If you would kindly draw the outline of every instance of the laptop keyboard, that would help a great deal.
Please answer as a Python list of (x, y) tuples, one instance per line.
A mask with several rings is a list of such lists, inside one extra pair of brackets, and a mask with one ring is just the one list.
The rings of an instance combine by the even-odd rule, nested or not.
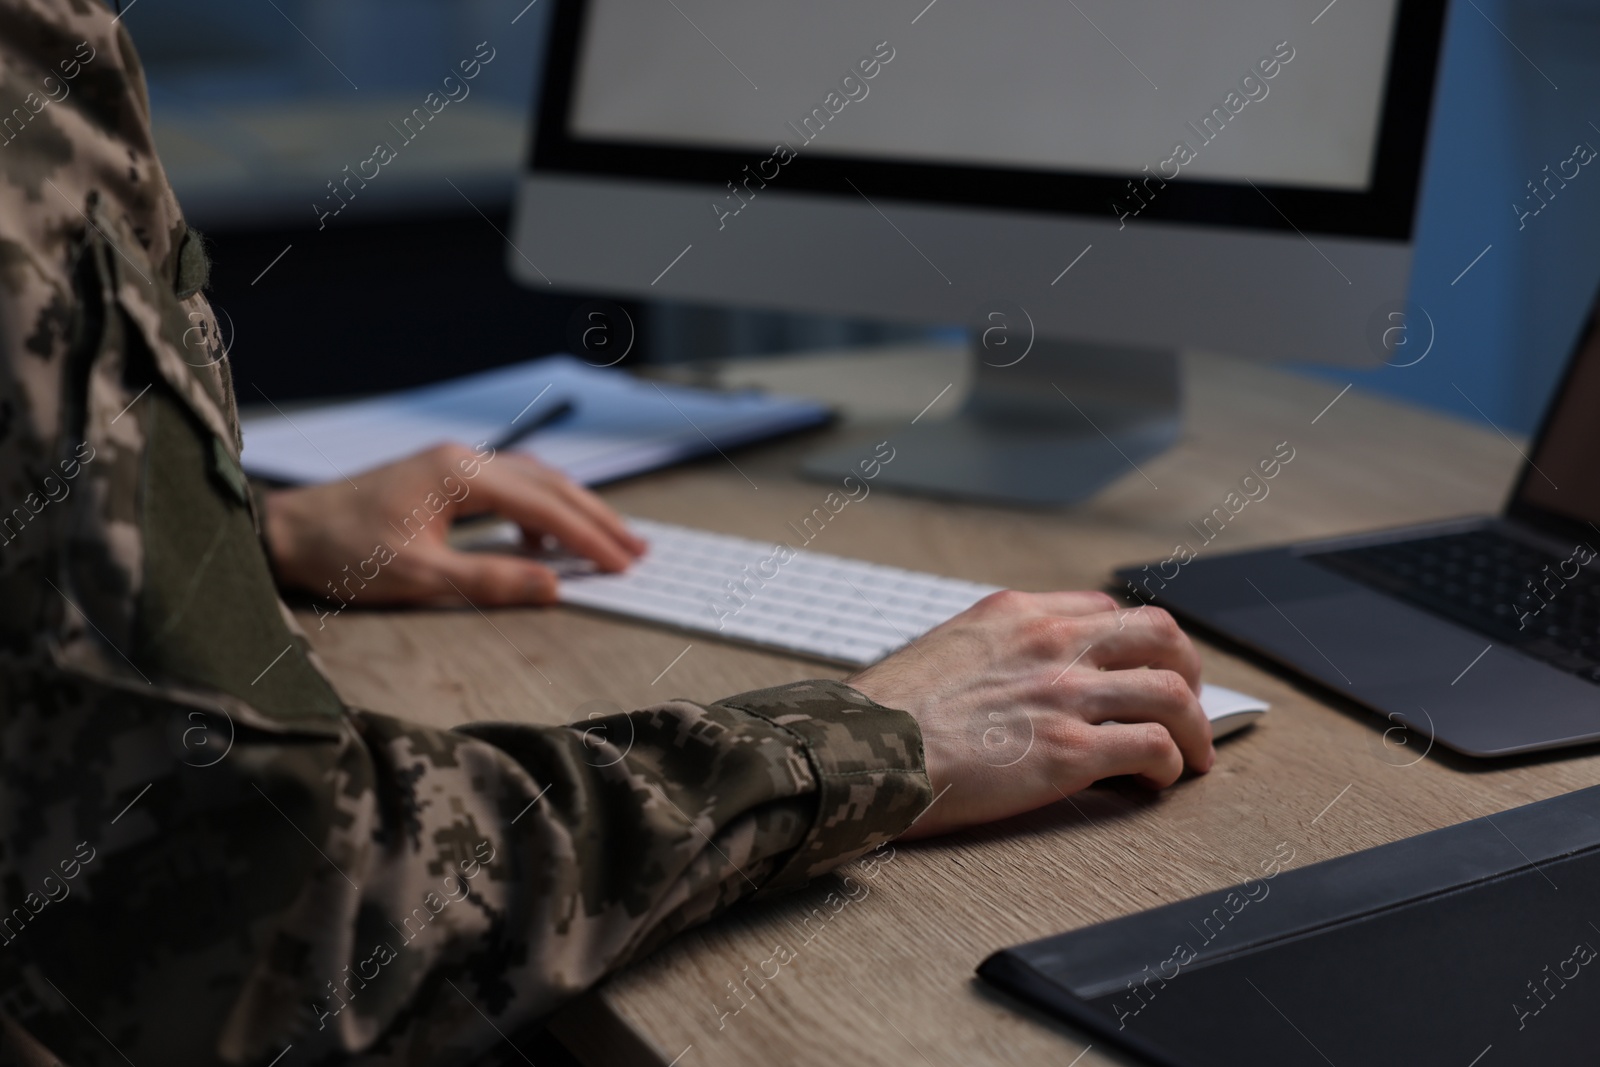
[(1560, 556), (1530, 546), (1487, 528), (1426, 538), (1309, 555), (1308, 560), (1476, 631), (1558, 668), (1600, 685), (1600, 578), (1592, 569), (1579, 566), (1580, 555)]

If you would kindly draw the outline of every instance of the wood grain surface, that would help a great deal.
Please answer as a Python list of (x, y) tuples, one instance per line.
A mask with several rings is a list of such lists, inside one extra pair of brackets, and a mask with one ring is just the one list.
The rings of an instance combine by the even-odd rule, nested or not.
[[(1286, 842), (1296, 867), (1600, 782), (1600, 757), (1590, 753), (1488, 764), (1456, 758), (1327, 693), (1202, 642), (1206, 679), (1268, 698), (1274, 709), (1262, 724), (1220, 744), (1216, 769), (1156, 795), (1127, 784), (1097, 787), (1023, 817), (943, 839), (901, 846), (869, 872), (859, 864), (780, 900), (742, 907), (667, 946), (557, 1016), (556, 1031), (587, 1063), (698, 1066), (749, 1064), (1099, 1064), (1119, 1062), (1083, 1037), (986, 989), (972, 969), (996, 949), (1240, 882)], [(997, 509), (875, 492), (842, 512), (810, 546), (816, 550), (1030, 590), (1107, 586), (1113, 566), (1162, 558), (1280, 441), (1296, 450), (1264, 499), (1247, 505), (1205, 553), (1497, 510), (1521, 458), (1498, 432), (1349, 391), (1339, 382), (1212, 356), (1188, 356), (1187, 419), (1182, 442), (1077, 510), (1050, 512)], [(301, 617), (348, 701), (446, 726), (485, 718), (555, 724), (671, 696), (710, 699), (775, 683), (844, 673), (832, 667), (570, 609), (479, 611), (346, 612), (319, 631), (309, 612)], [(626, 513), (763, 539), (781, 539), (829, 490), (793, 473), (805, 451), (858, 433), (891, 440), (947, 384), (955, 383), (927, 418), (951, 410), (965, 381), (959, 352), (904, 349), (881, 357), (827, 356), (771, 364), (769, 381), (851, 403), (867, 420), (647, 476), (606, 489), (607, 499)], [(725, 368), (724, 381), (761, 381), (763, 363)]]

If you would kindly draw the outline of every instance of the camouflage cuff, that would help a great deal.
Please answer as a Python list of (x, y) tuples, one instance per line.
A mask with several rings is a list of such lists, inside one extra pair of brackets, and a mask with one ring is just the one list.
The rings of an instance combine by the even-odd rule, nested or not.
[(717, 702), (721, 705), (741, 710), (772, 723), (794, 737), (804, 749), (817, 775), (818, 797), (815, 820), (803, 841), (763, 889), (763, 893), (799, 885), (903, 833), (932, 800), (932, 789), (926, 773), (920, 728), (908, 713), (880, 706), (840, 681), (814, 680), (745, 693)]

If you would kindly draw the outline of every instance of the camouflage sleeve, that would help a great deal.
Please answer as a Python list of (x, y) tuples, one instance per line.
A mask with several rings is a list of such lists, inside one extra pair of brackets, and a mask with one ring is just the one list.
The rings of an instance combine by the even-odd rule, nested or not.
[(930, 800), (916, 723), (835, 682), (805, 682), (704, 705), (678, 700), (561, 729), (487, 723), (446, 732), (343, 706), (275, 592), (240, 459), (231, 379), (204, 296), (204, 249), (184, 225), (151, 145), (142, 76), (127, 33), (96, 0), (0, 0), (0, 709), (0, 1063), (430, 1063), (468, 1062), (610, 971), (743, 896), (795, 884), (903, 831)]

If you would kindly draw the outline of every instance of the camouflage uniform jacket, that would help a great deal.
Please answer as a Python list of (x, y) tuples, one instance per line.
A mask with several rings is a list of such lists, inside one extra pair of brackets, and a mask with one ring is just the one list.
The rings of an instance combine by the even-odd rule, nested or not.
[(633, 743), (589, 745), (580, 729), (487, 723), (444, 732), (341, 704), (273, 588), (252, 499), (238, 470), (239, 438), (229, 373), (203, 287), (205, 254), (183, 221), (152, 146), (142, 72), (127, 33), (96, 0), (0, 0), (0, 1063), (269, 1064), (291, 1044), (290, 1063), (467, 1063), (618, 967), (750, 893), (795, 885), (901, 832), (930, 801), (915, 721), (832, 681), (801, 683), (702, 705), (676, 699), (620, 717), (604, 732)]

